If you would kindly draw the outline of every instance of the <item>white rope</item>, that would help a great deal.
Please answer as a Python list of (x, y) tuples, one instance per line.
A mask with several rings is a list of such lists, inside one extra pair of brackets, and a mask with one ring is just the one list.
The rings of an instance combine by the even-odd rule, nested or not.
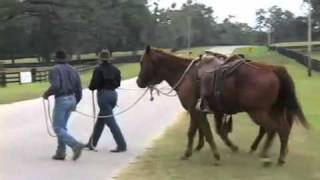
[[(97, 118), (103, 118), (114, 117), (124, 113), (128, 111), (136, 105), (146, 94), (149, 89), (148, 87), (139, 98), (132, 104), (123, 110), (115, 114), (112, 114), (104, 116), (97, 116), (96, 113), (96, 109), (94, 92), (92, 92), (92, 111), (93, 115), (92, 115), (75, 110), (75, 112), (79, 113), (81, 115), (92, 118), (93, 120), (93, 127), (94, 129), (96, 117)], [(50, 137), (56, 137), (56, 135), (53, 135), (55, 134), (51, 132), (50, 127), (54, 127), (53, 126), (51, 114), (51, 109), (50, 102), (47, 98), (48, 105), (46, 105), (45, 100), (46, 99), (42, 99), (43, 104), (43, 108), (45, 116), (45, 120), (46, 128), (47, 132)], [(90, 142), (91, 146), (93, 144), (92, 139)]]
[[(148, 87), (137, 100), (132, 104), (123, 110), (115, 114), (113, 114), (102, 116), (95, 116), (96, 119), (97, 118), (105, 118), (114, 117), (122, 114), (126, 112), (135, 106), (145, 95), (149, 89)], [(88, 117), (93, 118), (94, 116), (91, 115), (77, 110), (74, 111), (84, 116)], [(94, 97), (93, 98), (94, 100)]]
[(45, 117), (45, 123), (47, 132), (50, 137), (56, 137), (56, 135), (55, 134), (51, 132), (50, 127), (53, 127), (53, 123), (51, 115), (51, 111), (50, 104), (49, 100), (47, 100), (48, 102), (47, 109), (46, 106), (45, 99), (42, 99), (43, 104), (43, 108)]

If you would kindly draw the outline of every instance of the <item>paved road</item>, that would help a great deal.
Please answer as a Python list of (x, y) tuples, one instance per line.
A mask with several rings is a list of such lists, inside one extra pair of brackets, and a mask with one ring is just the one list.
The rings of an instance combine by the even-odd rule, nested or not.
[[(128, 143), (128, 152), (120, 154), (113, 154), (108, 151), (116, 147), (107, 128), (103, 135), (98, 146), (98, 152), (92, 152), (84, 151), (83, 155), (78, 161), (74, 162), (70, 160), (72, 152), (68, 151), (68, 160), (61, 162), (54, 161), (49, 158), (54, 152), (56, 144), (56, 139), (48, 136), (45, 129), (44, 116), (41, 99), (37, 99), (0, 106), (0, 128), (1, 132), (0, 141), (0, 180), (69, 180), (75, 179), (80, 180), (95, 180), (110, 179), (117, 174), (117, 172), (134, 160), (136, 156), (144, 152), (147, 147), (151, 145), (153, 139), (158, 138), (164, 130), (167, 127), (174, 123), (175, 118), (182, 110), (177, 98), (171, 98), (162, 96), (158, 97), (152, 102), (149, 101), (149, 96), (145, 96), (140, 103), (131, 110), (124, 114), (116, 117)], [(86, 142), (92, 130), (92, 119), (73, 113), (69, 125), (70, 132), (80, 141)], [(143, 90), (133, 91), (127, 91), (119, 90), (119, 102), (117, 112), (128, 106), (138, 98), (143, 92)], [(78, 107), (80, 111), (91, 113), (91, 95), (88, 90), (84, 90), (84, 97)], [(126, 88), (137, 89), (134, 78), (123, 82), (121, 87)], [(223, 53), (230, 53), (235, 47), (219, 47), (210, 50)]]

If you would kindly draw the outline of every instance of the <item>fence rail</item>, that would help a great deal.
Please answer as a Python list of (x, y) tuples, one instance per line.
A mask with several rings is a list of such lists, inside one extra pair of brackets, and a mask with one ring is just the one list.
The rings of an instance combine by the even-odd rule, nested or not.
[[(0, 87), (6, 87), (7, 84), (13, 83), (17, 83), (21, 84), (21, 72), (0, 72)], [(30, 72), (31, 72), (32, 82), (43, 82), (48, 80), (49, 70), (37, 70), (36, 68), (32, 68)], [(97, 65), (92, 63), (90, 64), (85, 64), (78, 66), (74, 66), (75, 68), (76, 69), (81, 73), (91, 70)]]
[[(274, 46), (270, 46), (269, 49), (275, 51), (276, 51), (281, 54), (287, 57), (294, 59), (301, 64), (305, 66), (308, 66), (308, 56), (293, 50), (281, 47)], [(311, 59), (311, 69), (316, 71), (320, 72), (320, 61), (316, 59)]]
[[(38, 63), (27, 63), (27, 64), (5, 65), (5, 68), (14, 68), (27, 67), (31, 68), (32, 83), (33, 82), (42, 82), (47, 81), (49, 72), (49, 70), (37, 70), (37, 67), (51, 66), (53, 63), (42, 64)], [(21, 85), (21, 81), (20, 72), (0, 72), (0, 87), (6, 87), (7, 84), (14, 83), (20, 83)], [(86, 59), (88, 60), (71, 61), (70, 64), (81, 73), (94, 69), (97, 63), (97, 59)], [(125, 63), (138, 62), (141, 56), (137, 55), (135, 56), (128, 56), (118, 57), (112, 60), (113, 65), (114, 64)]]

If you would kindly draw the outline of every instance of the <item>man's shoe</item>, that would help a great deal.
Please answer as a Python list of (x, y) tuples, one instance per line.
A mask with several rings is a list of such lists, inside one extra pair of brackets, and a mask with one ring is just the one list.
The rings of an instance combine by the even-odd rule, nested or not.
[(113, 150), (110, 150), (110, 152), (115, 153), (125, 152), (126, 150), (126, 148), (117, 148)]
[(66, 154), (64, 153), (58, 153), (52, 156), (53, 161), (54, 160), (61, 160), (61, 161), (65, 160)]
[(95, 148), (95, 146), (93, 146), (89, 143), (85, 145), (84, 148), (88, 149), (90, 151), (96, 151)]
[(82, 150), (85, 146), (86, 145), (80, 144), (76, 146), (73, 148), (73, 158), (71, 158), (75, 161), (81, 156)]

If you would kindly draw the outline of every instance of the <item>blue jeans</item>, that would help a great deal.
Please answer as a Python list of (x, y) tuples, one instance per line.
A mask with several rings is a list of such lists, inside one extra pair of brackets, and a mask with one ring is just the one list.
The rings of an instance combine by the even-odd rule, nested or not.
[[(94, 128), (94, 130), (89, 142), (89, 144), (92, 139), (92, 146), (96, 146), (104, 128), (105, 123), (109, 128), (117, 145), (117, 148), (126, 150), (126, 143), (119, 127), (114, 117), (112, 116), (113, 117), (103, 118), (98, 118)], [(117, 92), (113, 90), (99, 90), (97, 94), (98, 104), (100, 109), (99, 116), (105, 116), (113, 114), (113, 110), (117, 103)]]
[(54, 132), (56, 133), (58, 141), (57, 153), (65, 153), (66, 151), (66, 145), (72, 148), (81, 144), (70, 135), (68, 134), (67, 127), (67, 123), (71, 113), (75, 108), (76, 106), (76, 100), (74, 95), (69, 95), (71, 96), (65, 96), (57, 97), (55, 100), (55, 104), (53, 112), (53, 124)]

